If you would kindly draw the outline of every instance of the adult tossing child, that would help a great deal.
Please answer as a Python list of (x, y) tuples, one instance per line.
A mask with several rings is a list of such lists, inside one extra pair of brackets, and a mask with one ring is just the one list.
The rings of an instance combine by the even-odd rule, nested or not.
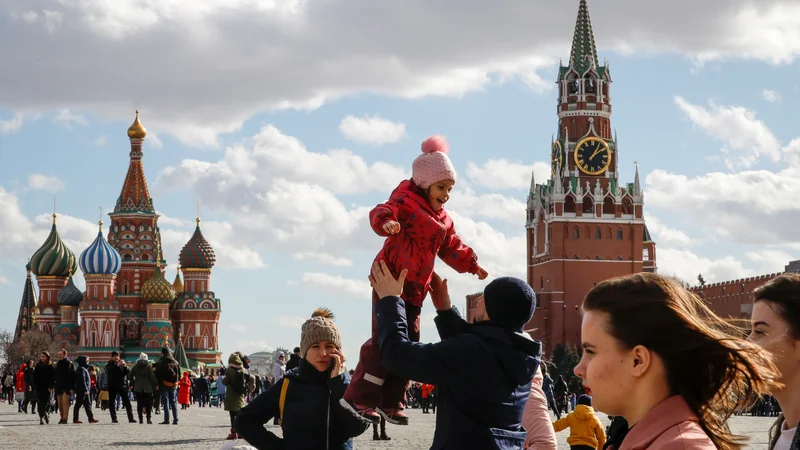
[(385, 262), (373, 264), (370, 282), (380, 298), (375, 307), (381, 359), (390, 371), (404, 377), (436, 386), (439, 406), (432, 450), (457, 449), (521, 449), (527, 434), (521, 424), (524, 407), (531, 390), (531, 382), (540, 365), (541, 344), (523, 333), (523, 327), (532, 317), (535, 310), (535, 293), (524, 281), (511, 277), (498, 278), (487, 285), (483, 297), (477, 300), (477, 322), (469, 325), (451, 304), (446, 281), (434, 273), (431, 285), (431, 297), (438, 314), (435, 320), (442, 341), (435, 344), (413, 343), (408, 336), (408, 325), (401, 295), (406, 271), (402, 271), (398, 279), (393, 278)]

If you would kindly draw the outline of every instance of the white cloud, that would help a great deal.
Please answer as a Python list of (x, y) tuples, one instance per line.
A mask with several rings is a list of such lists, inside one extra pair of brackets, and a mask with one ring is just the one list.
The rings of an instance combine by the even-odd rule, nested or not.
[(301, 279), (293, 284), (301, 284), (309, 286), (321, 291), (339, 291), (355, 298), (370, 299), (371, 288), (367, 280), (358, 280), (346, 278), (341, 276), (322, 273), (307, 272), (302, 274)]
[(148, 147), (151, 147), (155, 149), (163, 149), (163, 143), (156, 132), (148, 131), (146, 139)]
[[(526, 204), (522, 200), (501, 194), (493, 193), (478, 194), (473, 190), (469, 188), (461, 190), (454, 190), (447, 204), (447, 210), (451, 212), (457, 212), (464, 216), (493, 220), (501, 220), (513, 225), (518, 225), (524, 222), (526, 214)], [(458, 223), (456, 223), (456, 228), (458, 231)]]
[[(227, 267), (247, 269), (263, 269), (267, 267), (261, 255), (256, 250), (252, 249), (250, 243), (237, 234), (231, 224), (227, 222), (203, 221), (201, 228), (204, 236), (215, 251), (216, 259), (216, 267)], [(181, 250), (191, 237), (194, 229), (179, 230), (162, 228), (161, 233), (165, 259), (177, 262)]]
[(339, 129), (343, 136), (347, 139), (358, 143), (379, 146), (384, 144), (397, 142), (406, 135), (406, 128), (404, 123), (396, 123), (376, 116), (360, 118), (349, 115), (340, 122)]
[(746, 269), (741, 260), (733, 256), (728, 256), (718, 259), (712, 259), (699, 256), (688, 250), (665, 248), (657, 249), (658, 268), (660, 273), (674, 275), (686, 281), (692, 285), (696, 284), (698, 274), (702, 274), (707, 283), (718, 282), (756, 275), (756, 271)]
[(691, 104), (678, 95), (674, 101), (693, 123), (714, 138), (723, 142), (724, 161), (729, 168), (738, 167), (749, 167), (756, 163), (760, 157), (766, 155), (777, 161), (780, 157), (781, 145), (779, 141), (767, 126), (760, 120), (756, 119), (756, 113), (743, 107), (737, 106), (722, 106), (711, 103), (709, 108)]
[(695, 240), (691, 238), (682, 231), (678, 229), (666, 226), (660, 219), (652, 215), (646, 215), (646, 225), (652, 236), (654, 241), (661, 247), (681, 248), (694, 244)]
[(537, 183), (542, 183), (550, 179), (551, 173), (551, 169), (550, 164), (543, 162), (536, 162), (532, 164), (524, 164), (512, 162), (502, 158), (497, 159), (489, 159), (481, 167), (472, 161), (468, 162), (467, 170), (467, 174), (472, 181), (479, 185), (493, 189), (522, 189), (530, 187), (531, 179), (531, 174), (533, 173)]
[(5, 134), (10, 134), (18, 132), (21, 128), (23, 124), (24, 116), (21, 114), (16, 114), (13, 118), (5, 120), (0, 120), (0, 133)]
[(156, 211), (159, 216), (158, 221), (160, 226), (181, 227), (188, 227), (187, 222), (181, 219), (165, 215), (162, 211)]
[(775, 91), (767, 89), (762, 90), (762, 97), (769, 102), (776, 103), (781, 101), (781, 98), (779, 94)]
[(55, 118), (54, 120), (61, 123), (65, 128), (70, 129), (72, 128), (72, 123), (85, 126), (89, 124), (82, 114), (73, 113), (67, 108), (61, 110)]
[(107, 143), (107, 139), (105, 136), (101, 136), (91, 142), (93, 145), (101, 147), (101, 146), (105, 146)]
[(0, 274), (0, 285), (11, 285), (10, 281), (4, 276)]
[(247, 327), (241, 324), (231, 324), (230, 327), (233, 330), (237, 332), (243, 333), (247, 332)]
[(310, 260), (320, 262), (328, 265), (341, 267), (353, 265), (353, 261), (350, 259), (342, 257), (338, 257), (330, 254), (318, 252), (298, 252), (293, 255), (293, 258), (297, 260)]
[[(224, 355), (228, 355), (236, 351), (242, 352), (244, 354), (251, 354), (259, 352), (273, 352), (275, 348), (263, 340), (242, 340), (234, 343), (232, 350), (224, 352)], [(227, 362), (227, 356), (225, 356), (223, 361)]]
[(65, 187), (65, 183), (61, 179), (56, 176), (49, 176), (37, 173), (33, 173), (28, 176), (28, 188), (31, 189), (54, 193), (64, 189)]
[[(6, 0), (0, 13), (6, 19), (0, 34), (1, 42), (24, 42), (3, 54), (8, 78), (21, 81), (0, 86), (1, 108), (22, 111), (51, 111), (79, 102), (87, 114), (129, 121), (128, 103), (132, 92), (147, 96), (149, 129), (169, 133), (192, 145), (219, 146), (219, 135), (237, 130), (256, 112), (287, 108), (314, 108), (332, 99), (361, 92), (416, 98), (432, 95), (460, 96), (491, 84), (519, 78), (536, 90), (552, 89), (552, 74), (541, 75), (541, 69), (555, 70), (556, 57), (566, 57), (577, 9), (575, 2), (509, 1), (502, 9), (487, 3), (464, 8), (460, 3), (441, 4), (415, 0), (377, 7), (365, 0), (328, 2), (219, 0), (153, 2), (122, 0), (110, 4), (104, 1)], [(641, 8), (632, 0), (608, 0), (591, 10), (600, 50), (681, 53), (701, 62), (723, 59), (755, 59), (781, 65), (793, 61), (800, 52), (800, 5), (786, 0), (764, 0), (754, 3), (713, 0), (702, 2), (683, 0)], [(426, 33), (408, 34), (408, 22), (415, 20)], [(170, 73), (173, 80), (192, 80), (188, 83), (164, 83), (162, 73)], [(235, 84), (230, 82), (231, 72), (238, 73)], [(197, 86), (218, 86), (198, 92)], [(131, 60), (151, 63), (131, 66)], [(538, 26), (529, 26), (533, 17)]]
[(299, 329), (304, 324), (307, 319), (302, 317), (294, 316), (279, 316), (278, 319), (279, 326), (283, 328), (295, 329)]

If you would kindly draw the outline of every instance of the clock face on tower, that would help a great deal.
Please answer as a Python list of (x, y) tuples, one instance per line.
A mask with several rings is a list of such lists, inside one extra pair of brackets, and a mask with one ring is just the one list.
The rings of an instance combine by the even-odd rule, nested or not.
[(555, 141), (552, 146), (551, 156), (552, 164), (551, 162), (553, 176), (555, 176), (556, 172), (563, 168), (564, 160), (564, 155), (560, 141)]
[(602, 139), (595, 137), (587, 137), (580, 141), (576, 146), (574, 153), (574, 159), (577, 166), (582, 172), (588, 175), (598, 175), (607, 170), (610, 165), (611, 159), (611, 151), (607, 143)]

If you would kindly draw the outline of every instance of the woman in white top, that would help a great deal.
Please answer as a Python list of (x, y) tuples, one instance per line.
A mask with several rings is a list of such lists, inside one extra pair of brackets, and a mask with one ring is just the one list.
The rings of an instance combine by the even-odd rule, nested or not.
[(800, 450), (800, 391), (800, 274), (792, 273), (784, 273), (754, 291), (755, 298), (751, 318), (751, 332), (750, 339), (757, 343), (774, 355), (774, 361), (781, 374), (782, 388), (773, 394), (780, 405), (783, 412), (770, 432), (770, 450)]

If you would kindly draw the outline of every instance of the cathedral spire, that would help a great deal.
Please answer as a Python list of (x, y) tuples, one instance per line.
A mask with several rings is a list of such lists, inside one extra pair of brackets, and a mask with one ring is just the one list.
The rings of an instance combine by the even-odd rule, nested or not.
[(580, 0), (579, 9), (575, 27), (570, 56), (570, 66), (575, 69), (578, 73), (582, 74), (591, 68), (597, 68), (599, 64), (594, 36), (588, 9), (587, 0)]
[(638, 166), (638, 162), (635, 162), (635, 176), (633, 190), (633, 195), (636, 197), (642, 196)]
[(31, 263), (29, 262), (26, 266), (27, 274), (17, 322), (13, 342), (17, 342), (21, 338), (23, 333), (28, 331), (34, 326), (34, 312), (36, 300), (36, 295), (32, 279)]
[(139, 120), (139, 112), (137, 109), (135, 120), (127, 132), (131, 142), (130, 160), (129, 167), (123, 186), (123, 187), (114, 209), (114, 213), (126, 213), (130, 212), (156, 214), (155, 212), (150, 195), (142, 164), (142, 145), (146, 132)]

